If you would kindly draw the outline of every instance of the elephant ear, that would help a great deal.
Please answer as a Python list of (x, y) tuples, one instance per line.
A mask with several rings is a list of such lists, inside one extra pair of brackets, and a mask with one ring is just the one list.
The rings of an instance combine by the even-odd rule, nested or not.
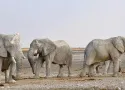
[(14, 35), (11, 41), (11, 44), (15, 44), (20, 43), (20, 37), (19, 33), (18, 33), (14, 34)]
[(42, 56), (45, 56), (49, 54), (55, 50), (56, 48), (56, 46), (51, 40), (47, 39), (43, 39), (42, 40), (41, 39), (42, 43), (40, 48), (42, 49)]
[(3, 57), (7, 57), (7, 50), (5, 48), (4, 43), (1, 37), (0, 40), (0, 56)]
[(119, 35), (118, 37), (114, 37), (113, 40), (113, 44), (116, 49), (122, 53), (123, 53), (125, 48), (124, 47), (123, 41), (121, 37)]

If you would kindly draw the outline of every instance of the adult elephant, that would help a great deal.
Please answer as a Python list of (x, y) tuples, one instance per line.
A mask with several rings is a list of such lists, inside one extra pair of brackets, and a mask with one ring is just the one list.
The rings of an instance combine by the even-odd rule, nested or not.
[(18, 77), (20, 72), (21, 66), (21, 60), (25, 59), (25, 58), (21, 49), (20, 42), (20, 38), (19, 34), (8, 35), (0, 34), (0, 70), (3, 72), (5, 72), (5, 82), (16, 82), (13, 78), (12, 76)]
[(113, 37), (105, 40), (99, 39), (95, 39), (90, 42), (87, 46), (85, 50), (84, 59), (84, 63), (82, 71), (80, 75), (81, 77), (86, 75), (87, 69), (88, 71), (87, 67), (88, 69), (89, 67), (89, 76), (93, 76), (92, 70), (93, 72), (94, 65), (98, 64), (99, 62), (103, 62), (109, 60), (113, 61), (113, 76), (117, 76), (118, 75), (119, 67), (119, 63), (120, 59), (119, 58), (124, 51), (125, 49), (125, 38), (120, 36), (117, 37)]
[(50, 75), (51, 63), (56, 64), (58, 64), (60, 68), (59, 71), (58, 77), (62, 77), (62, 69), (64, 65), (67, 65), (68, 69), (68, 76), (70, 76), (71, 75), (70, 70), (72, 63), (72, 53), (71, 49), (67, 43), (65, 41), (61, 40), (60, 40), (53, 42), (51, 40), (47, 39), (34, 39), (30, 45), (30, 48), (28, 52), (28, 59), (32, 69), (33, 73), (33, 75), (34, 73), (36, 78), (38, 78), (39, 77), (40, 69), (44, 62), (45, 60), (46, 64), (46, 77), (49, 77)]

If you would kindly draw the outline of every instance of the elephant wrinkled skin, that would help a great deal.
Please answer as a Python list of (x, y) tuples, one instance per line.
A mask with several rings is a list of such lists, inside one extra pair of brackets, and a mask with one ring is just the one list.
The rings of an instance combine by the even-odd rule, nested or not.
[(113, 63), (113, 76), (117, 76), (118, 75), (119, 67), (119, 63), (120, 59), (119, 57), (124, 53), (125, 49), (125, 38), (120, 36), (116, 37), (114, 37), (107, 39), (104, 40), (100, 39), (95, 39), (90, 42), (87, 46), (85, 50), (84, 58), (83, 69), (80, 75), (81, 77), (85, 76), (88, 70), (89, 70), (89, 76), (93, 76), (93, 69), (95, 65), (101, 62), (108, 61), (106, 60), (111, 60)]
[(67, 65), (68, 69), (68, 76), (70, 76), (71, 72), (70, 74), (70, 70), (72, 63), (72, 53), (71, 49), (67, 43), (65, 41), (61, 40), (60, 40), (53, 42), (51, 40), (47, 39), (35, 39), (35, 41), (34, 39), (30, 45), (30, 48), (28, 52), (28, 59), (31, 66), (32, 70), (35, 75), (35, 77), (39, 77), (40, 69), (44, 62), (46, 62), (46, 77), (49, 77), (50, 75), (51, 63), (56, 64), (58, 64), (60, 68), (59, 71), (58, 77), (61, 77), (62, 75), (62, 69), (64, 65)]

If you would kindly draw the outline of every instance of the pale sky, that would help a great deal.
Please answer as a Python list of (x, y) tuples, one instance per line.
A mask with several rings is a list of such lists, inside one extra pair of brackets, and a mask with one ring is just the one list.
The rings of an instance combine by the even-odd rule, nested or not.
[(0, 33), (5, 34), (7, 34), (20, 33), (21, 37), (22, 48), (23, 47), (29, 47), (30, 44), (33, 39), (38, 38), (49, 38), (52, 40), (64, 40), (72, 47), (84, 47), (93, 39), (101, 38), (104, 39), (116, 36), (125, 36), (125, 0), (0, 0)]

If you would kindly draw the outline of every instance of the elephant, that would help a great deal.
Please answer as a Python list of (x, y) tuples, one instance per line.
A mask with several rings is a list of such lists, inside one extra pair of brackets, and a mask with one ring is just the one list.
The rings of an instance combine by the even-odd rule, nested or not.
[(39, 78), (40, 69), (43, 65), (44, 62), (46, 62), (46, 78), (51, 76), (50, 75), (51, 64), (58, 64), (60, 68), (59, 67), (59, 72), (57, 76), (57, 77), (61, 77), (63, 76), (62, 73), (63, 75), (62, 70), (63, 66), (66, 65), (68, 69), (68, 76), (72, 75), (71, 74), (71, 72), (70, 68), (71, 70), (72, 60), (72, 52), (70, 47), (64, 40), (60, 40), (54, 41), (54, 42), (47, 38), (43, 38), (45, 39), (35, 39), (31, 42), (29, 50), (27, 55), (30, 65), (32, 69), (33, 74), (35, 74), (34, 78), (35, 76), (35, 78)]
[(84, 56), (83, 68), (81, 73), (80, 74), (81, 77), (85, 76), (88, 70), (89, 70), (89, 76), (95, 76), (93, 75), (93, 71), (94, 65), (95, 65), (101, 62), (103, 62), (109, 60), (113, 62), (113, 76), (118, 76), (119, 67), (119, 63), (120, 59), (119, 57), (124, 53), (125, 49), (125, 38), (121, 36), (116, 36), (118, 37), (114, 37), (107, 39), (95, 39), (90, 42), (85, 49)]
[(13, 76), (17, 77), (20, 76), (21, 65), (21, 61), (26, 58), (25, 57), (23, 54), (20, 43), (20, 36), (17, 32), (17, 34), (9, 34), (11, 35), (0, 34), (0, 68), (1, 72), (4, 72), (5, 74), (5, 83), (12, 83), (16, 82), (13, 78)]

